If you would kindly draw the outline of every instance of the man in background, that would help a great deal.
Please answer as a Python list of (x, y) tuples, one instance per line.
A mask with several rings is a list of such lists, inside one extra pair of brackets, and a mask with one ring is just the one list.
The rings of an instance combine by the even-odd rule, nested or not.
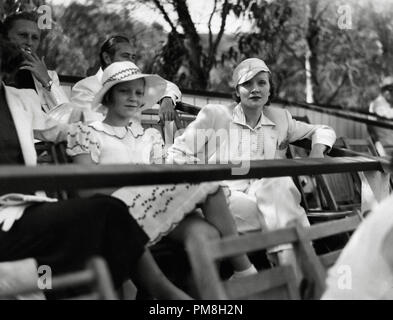
[[(371, 102), (369, 110), (370, 112), (387, 119), (393, 119), (393, 76), (388, 77), (384, 78), (381, 84), (380, 94), (376, 99)], [(381, 156), (389, 155), (393, 150), (393, 130), (385, 128), (374, 126), (369, 126), (368, 129), (373, 139), (375, 144), (378, 151)]]
[[(101, 47), (100, 52), (100, 59), (101, 67), (95, 75), (86, 78), (76, 83), (72, 89), (71, 100), (74, 105), (84, 110), (84, 120), (88, 122), (97, 120), (101, 120), (101, 115), (96, 112), (92, 111), (92, 102), (96, 93), (99, 91), (102, 86), (101, 80), (102, 80), (103, 71), (113, 62), (128, 61), (135, 62), (135, 48), (132, 47), (128, 38), (121, 35), (115, 35), (106, 40)], [(181, 99), (181, 93), (178, 87), (174, 84), (168, 81), (167, 82), (167, 89), (165, 95), (156, 103), (160, 103), (159, 116), (162, 122), (175, 120), (175, 103)]]

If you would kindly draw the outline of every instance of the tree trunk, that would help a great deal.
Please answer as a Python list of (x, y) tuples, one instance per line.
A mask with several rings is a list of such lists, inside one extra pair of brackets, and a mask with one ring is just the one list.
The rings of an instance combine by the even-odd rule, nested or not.
[(199, 35), (192, 20), (185, 0), (176, 0), (172, 2), (178, 14), (180, 24), (184, 30), (185, 35), (186, 39), (186, 46), (188, 50), (189, 60), (190, 74), (191, 80), (196, 89), (206, 89), (208, 84), (208, 75), (204, 72), (202, 64), (203, 54), (203, 50), (201, 44), (201, 40)]
[(311, 52), (308, 50), (307, 49), (305, 62), (306, 78), (306, 102), (309, 103), (314, 103), (313, 80), (312, 82), (312, 71), (310, 61)]
[(316, 96), (315, 91), (318, 92), (319, 84), (317, 75), (318, 71), (318, 47), (319, 27), (317, 19), (316, 20), (318, 5), (318, 0), (307, 0), (308, 24), (308, 28), (306, 36), (309, 52), (309, 68), (310, 68), (308, 76), (311, 77), (312, 95), (312, 100), (317, 103), (319, 102), (318, 93)]

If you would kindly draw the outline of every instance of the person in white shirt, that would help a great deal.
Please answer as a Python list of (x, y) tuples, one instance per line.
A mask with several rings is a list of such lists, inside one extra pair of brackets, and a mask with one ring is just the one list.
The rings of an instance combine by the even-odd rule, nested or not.
[[(393, 119), (393, 77), (389, 76), (384, 78), (381, 84), (381, 89), (380, 93), (377, 98), (373, 100), (370, 104), (369, 111), (383, 118), (389, 119)], [(376, 145), (376, 147), (380, 155), (383, 156), (389, 155), (393, 150), (393, 130), (376, 126), (368, 126), (368, 129)]]
[[(114, 62), (129, 61), (134, 63), (135, 57), (135, 49), (132, 47), (128, 38), (121, 35), (115, 35), (106, 40), (101, 47), (100, 52), (100, 59), (101, 67), (95, 75), (86, 78), (76, 83), (72, 89), (71, 96), (71, 100), (73, 104), (83, 110), (84, 118), (85, 122), (90, 122), (103, 119), (103, 117), (92, 105), (95, 96), (103, 86), (101, 84), (103, 72), (108, 66)], [(162, 122), (175, 120), (175, 103), (181, 99), (181, 93), (178, 87), (174, 84), (168, 81), (167, 82), (167, 89), (163, 97), (156, 103), (160, 103), (159, 115)]]
[[(38, 285), (38, 266), (50, 266), (53, 275), (70, 272), (83, 268), (87, 259), (97, 255), (103, 257), (108, 266), (115, 288), (120, 288), (123, 282), (132, 278), (138, 287), (142, 287), (153, 297), (159, 299), (191, 299), (188, 295), (171, 283), (162, 272), (145, 246), (149, 238), (129, 213), (127, 206), (119, 200), (105, 195), (99, 195), (84, 199), (77, 198), (61, 201), (43, 196), (26, 195), (9, 193), (9, 188), (3, 181), (0, 186), (0, 295), (11, 288)], [(66, 140), (69, 124), (60, 124), (39, 109), (40, 100), (33, 89), (18, 89), (4, 85), (2, 81), (6, 75), (16, 72), (12, 69), (24, 58), (18, 55), (19, 49), (0, 38), (0, 165), (26, 165), (32, 167), (37, 165), (37, 156), (34, 146), (34, 138), (54, 142)]]
[(25, 59), (15, 77), (11, 83), (6, 84), (20, 89), (34, 89), (40, 98), (41, 107), (44, 112), (50, 114), (51, 111), (57, 107), (69, 103), (68, 97), (60, 85), (59, 78), (56, 71), (48, 70), (44, 61), (44, 57), (40, 58), (37, 53), (38, 48), (41, 40), (41, 31), (38, 25), (38, 15), (33, 12), (17, 12), (6, 17), (3, 23), (3, 32), (5, 38), (22, 49)]
[(393, 214), (392, 210), (393, 202), (392, 194), (371, 211), (357, 229), (343, 250), (333, 267), (329, 269), (326, 284), (326, 289), (322, 297), (323, 300), (393, 300)]
[[(312, 139), (312, 149), (309, 157), (324, 157), (324, 153), (328, 151), (335, 142), (336, 136), (333, 129), (324, 125), (313, 125), (294, 120), (288, 110), (269, 106), (274, 92), (271, 73), (264, 61), (256, 58), (251, 58), (243, 61), (236, 67), (233, 73), (233, 84), (235, 88), (237, 104), (228, 106), (214, 104), (206, 105), (199, 113), (196, 119), (187, 127), (182, 135), (176, 138), (174, 144), (169, 148), (167, 162), (182, 163), (192, 161), (200, 163), (240, 163), (245, 170), (251, 160), (276, 159), (285, 157), (286, 149), (291, 142), (307, 138)], [(293, 181), (290, 177), (235, 180), (226, 182), (231, 190), (230, 209), (234, 215), (239, 233), (258, 230), (274, 230), (285, 227), (291, 220), (299, 220), (302, 225), (308, 226), (309, 224), (305, 211), (300, 205), (301, 196)], [(277, 262), (276, 256), (283, 263), (294, 261), (293, 252), (289, 245), (270, 249), (269, 252), (278, 254), (270, 255)], [(238, 171), (239, 178), (247, 173)]]
[(393, 119), (393, 76), (388, 77), (384, 78), (381, 84), (381, 90), (379, 95), (376, 99), (371, 102), (370, 107), (370, 112), (374, 113), (381, 117), (389, 119)]

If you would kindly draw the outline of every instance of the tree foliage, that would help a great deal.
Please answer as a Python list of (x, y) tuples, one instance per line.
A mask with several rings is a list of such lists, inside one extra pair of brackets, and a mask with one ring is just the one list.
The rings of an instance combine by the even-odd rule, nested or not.
[[(81, 75), (94, 73), (99, 65), (98, 52), (101, 42), (109, 35), (119, 33), (128, 35), (137, 50), (137, 63), (147, 72), (155, 72), (183, 87), (198, 89), (210, 89), (229, 92), (232, 69), (244, 58), (257, 57), (264, 59), (271, 68), (279, 97), (287, 100), (304, 101), (307, 76), (305, 66), (308, 60), (311, 67), (310, 77), (313, 89), (315, 102), (319, 104), (331, 104), (349, 107), (365, 108), (378, 92), (378, 86), (383, 76), (393, 74), (393, 19), (393, 3), (386, 2), (381, 6), (375, 1), (333, 0), (209, 0), (214, 9), (208, 13), (207, 34), (200, 34), (189, 7), (189, 0), (150, 0), (146, 1), (162, 15), (171, 31), (166, 33), (161, 25), (155, 23), (149, 25), (130, 19), (131, 10), (137, 10), (141, 3), (133, 0), (99, 0), (83, 3), (71, 3), (68, 7), (60, 6), (54, 8), (54, 26), (42, 43), (41, 51), (49, 65), (64, 74)], [(19, 10), (44, 4), (44, 0), (5, 0), (0, 3), (0, 16)], [(252, 23), (251, 31), (230, 35), (224, 33), (230, 14)], [(352, 25), (350, 29), (339, 28), (340, 6), (349, 6), (351, 10)], [(219, 32), (214, 34), (212, 30), (213, 18), (220, 22)]]
[[(393, 27), (390, 18), (393, 12), (393, 5), (384, 6), (384, 10), (379, 12), (371, 1), (361, 4), (356, 1), (308, 0), (288, 1), (290, 0), (260, 1), (239, 0), (237, 11), (239, 16), (246, 12), (254, 22), (255, 32), (238, 35), (238, 42), (224, 58), (232, 58), (237, 64), (241, 59), (253, 56), (261, 57), (270, 65), (274, 75), (279, 97), (290, 100), (304, 101), (306, 77), (305, 62), (308, 55), (311, 67), (311, 77), (315, 103), (340, 105), (345, 107), (366, 108), (369, 102), (377, 94), (379, 81), (384, 74), (392, 74)], [(340, 6), (349, 6), (352, 23), (351, 29), (339, 28)]]
[[(229, 13), (233, 7), (233, 3), (228, 0), (214, 0), (214, 4), (208, 24), (209, 32), (207, 42), (204, 43), (191, 16), (188, 5), (186, 0), (169, 0), (165, 1), (155, 0), (150, 0), (162, 14), (164, 18), (171, 28), (167, 43), (163, 47), (156, 65), (157, 71), (174, 80), (180, 81), (184, 86), (200, 89), (207, 89), (209, 82), (209, 78), (210, 72), (217, 62), (216, 57), (219, 45), (224, 34), (227, 18)], [(212, 30), (211, 21), (216, 14), (220, 17), (220, 31), (214, 36)], [(171, 18), (168, 9), (177, 14), (176, 20)], [(167, 65), (174, 62), (174, 66), (168, 69)], [(175, 52), (175, 61), (172, 60), (172, 52)]]
[(26, 10), (33, 10), (44, 4), (45, 4), (45, 0), (2, 0), (0, 3), (0, 18), (1, 20), (6, 16), (14, 12)]

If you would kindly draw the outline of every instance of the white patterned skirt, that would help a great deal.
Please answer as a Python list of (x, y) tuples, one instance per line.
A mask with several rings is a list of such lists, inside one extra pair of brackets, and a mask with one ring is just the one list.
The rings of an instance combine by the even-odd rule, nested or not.
[(220, 183), (201, 183), (199, 184), (177, 184), (153, 186), (129, 187), (124, 187), (114, 192), (112, 196), (122, 200), (128, 207), (130, 213), (150, 238), (148, 246), (150, 246), (160, 241), (160, 239), (168, 234), (184, 219), (186, 215), (194, 211), (199, 204), (203, 204), (209, 195), (217, 192), (220, 187)]

